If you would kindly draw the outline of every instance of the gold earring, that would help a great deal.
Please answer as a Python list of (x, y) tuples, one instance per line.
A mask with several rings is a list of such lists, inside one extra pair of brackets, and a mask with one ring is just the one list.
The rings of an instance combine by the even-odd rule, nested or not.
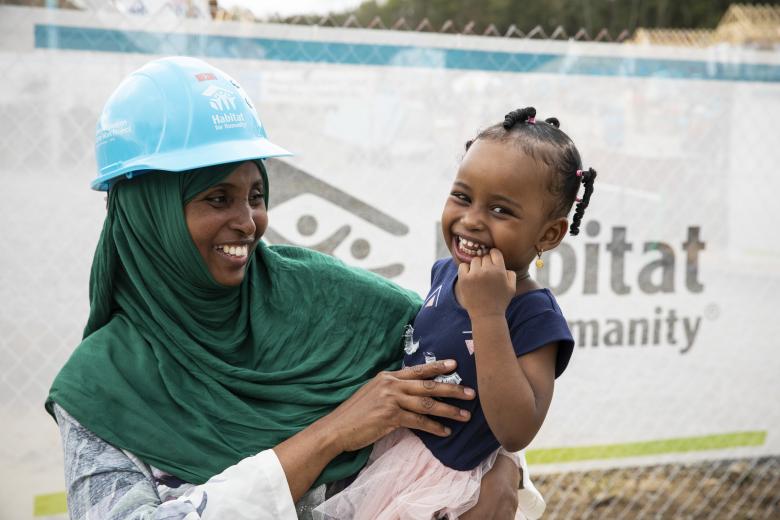
[(540, 249), (537, 253), (538, 258), (537, 259), (535, 263), (535, 264), (538, 270), (544, 267), (544, 262), (541, 257), (542, 256), (542, 252)]

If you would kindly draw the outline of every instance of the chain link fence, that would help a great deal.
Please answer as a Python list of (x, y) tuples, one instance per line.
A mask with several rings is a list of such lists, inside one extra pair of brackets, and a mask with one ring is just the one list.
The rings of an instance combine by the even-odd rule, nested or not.
[[(328, 102), (316, 106), (307, 96), (338, 99), (338, 90), (346, 85), (362, 99), (390, 98), (383, 84), (391, 70), (368, 82), (348, 66), (406, 67), (409, 56), (381, 61), (382, 47), (367, 49), (341, 33), (312, 33), (319, 41), (332, 37), (333, 45), (315, 48), (312, 37), (296, 39), (289, 26), (189, 19), (169, 10), (145, 16), (71, 9), (51, 10), (0, 5), (0, 74), (0, 119), (5, 122), (0, 147), (0, 173), (6, 194), (0, 209), (4, 250), (0, 255), (0, 352), (4, 361), (0, 371), (0, 413), (9, 426), (0, 436), (4, 467), (1, 518), (24, 518), (32, 506), (34, 517), (61, 518), (61, 466), (51, 455), (59, 450), (55, 427), (41, 410), (50, 382), (79, 340), (87, 312), (88, 272), (103, 212), (100, 196), (85, 189), (95, 170), (93, 153), (94, 127), (103, 103), (122, 77), (156, 55), (189, 54), (212, 57), (216, 45), (225, 64), (251, 93), (274, 140), (284, 144), (313, 143), (294, 166), (282, 162), (274, 168), (300, 184), (282, 186), (289, 199), (306, 194), (304, 208), (277, 209), (274, 236), (329, 252), (365, 268), (399, 264), (382, 253), (382, 237), (370, 243), (360, 237), (372, 232), (411, 240), (432, 235), (403, 225), (416, 219), (389, 215), (379, 197), (356, 199), (373, 182), (386, 194), (400, 189), (387, 180), (363, 179), (325, 184), (311, 173), (315, 161), (323, 172), (354, 162), (356, 168), (434, 168), (414, 188), (423, 191), (451, 175), (461, 139), (483, 124), (483, 113), (495, 107), (477, 104), (460, 112), (446, 101), (435, 111), (408, 86), (403, 99), (423, 116), (401, 118), (392, 108), (372, 107), (365, 120), (348, 113), (351, 128), (339, 118), (350, 110)], [(535, 464), (531, 446), (533, 480), (548, 502), (545, 518), (780, 518), (780, 458), (732, 448), (688, 460), (665, 456), (633, 457), (631, 463), (572, 466)], [(606, 183), (605, 196), (649, 197), (655, 183), (671, 182), (691, 166), (669, 158), (647, 158), (647, 149), (629, 149), (621, 135), (624, 123), (595, 88), (579, 75), (570, 81), (583, 85), (572, 98), (569, 85), (554, 87), (548, 96), (560, 96), (559, 111), (607, 120), (590, 155), (594, 163), (625, 174), (630, 187), (618, 193)], [(642, 109), (631, 115), (648, 128), (662, 121), (671, 128), (743, 118), (774, 132), (759, 103), (747, 106), (725, 89), (702, 87), (702, 93), (716, 96), (689, 111), (681, 100), (676, 113), (658, 113), (652, 108), (677, 93), (666, 69), (655, 83), (652, 75), (640, 78), (652, 85), (638, 93)], [(486, 57), (506, 63), (439, 74), (437, 57), (417, 54), (415, 65), (433, 88), (463, 98), (473, 88), (490, 92), (496, 78), (522, 73), (523, 59), (494, 53)], [(772, 207), (777, 193), (759, 189), (770, 180), (770, 158), (760, 156), (747, 166), (762, 170), (754, 186), (738, 188), (728, 182), (689, 181), (681, 187), (703, 205), (749, 193), (754, 205)], [(693, 150), (691, 164), (701, 160), (708, 167), (727, 167), (723, 151), (733, 144), (713, 127), (700, 127), (690, 142), (668, 139), (667, 146)], [(617, 408), (578, 427), (584, 444), (598, 444), (599, 433), (628, 421), (653, 421), (636, 410)], [(363, 28), (346, 19), (341, 28), (373, 29), (380, 39), (391, 30), (472, 34), (469, 28), (410, 26), (402, 19), (387, 27), (380, 21)], [(515, 27), (503, 34), (489, 28), (483, 32), (512, 41), (561, 38), (590, 39), (588, 34), (545, 33), (539, 26), (525, 34)], [(415, 263), (382, 271), (423, 292), (430, 258), (420, 253), (421, 275), (413, 275)], [(311, 217), (325, 203), (344, 213), (350, 224), (328, 231), (328, 217)], [(633, 229), (662, 225), (656, 215), (638, 214), (623, 223)], [(712, 217), (719, 228), (710, 246), (737, 232), (724, 215)], [(688, 207), (660, 202), (665, 219), (686, 221)], [(750, 281), (765, 296), (780, 289), (777, 277)], [(569, 67), (577, 68), (578, 51), (557, 50)], [(454, 151), (442, 161), (430, 156), (430, 145)], [(769, 99), (777, 95), (777, 80), (758, 93)], [(772, 250), (753, 251), (769, 265), (776, 259)], [(323, 121), (315, 130), (292, 122)], [(521, 75), (513, 80), (520, 88), (533, 88)], [(613, 80), (632, 83), (630, 59), (625, 60), (629, 76)], [(748, 319), (771, 321), (771, 313), (765, 311)], [(683, 419), (692, 423), (704, 419), (693, 411)], [(334, 21), (319, 19), (314, 25), (327, 29)], [(594, 41), (613, 41), (612, 35), (597, 34)], [(414, 138), (390, 140), (389, 135), (413, 134)], [(248, 36), (243, 40), (226, 40), (224, 34)], [(644, 157), (643, 171), (635, 171), (636, 159)], [(389, 153), (401, 149), (409, 163)], [(769, 421), (770, 436), (780, 425)], [(36, 498), (15, 492), (31, 489)], [(763, 370), (772, 371), (778, 366), (771, 361)], [(269, 38), (260, 44), (250, 38)], [(550, 73), (544, 66), (535, 73)]]
[[(582, 27), (570, 34), (563, 26), (557, 26), (550, 30), (546, 30), (542, 25), (536, 25), (524, 31), (515, 24), (511, 24), (504, 30), (499, 29), (495, 24), (489, 24), (483, 28), (478, 28), (477, 23), (472, 20), (460, 26), (452, 20), (447, 20), (439, 26), (435, 26), (427, 17), (417, 22), (401, 17), (390, 23), (386, 24), (382, 18), (377, 16), (364, 25), (353, 15), (338, 17), (330, 15), (318, 16), (294, 16), (284, 22), (295, 25), (352, 28), (358, 28), (429, 33), (452, 34), (527, 39), (556, 40), (595, 41), (600, 42), (604, 41), (621, 43), (629, 39), (632, 34), (627, 30), (622, 30), (616, 35), (611, 34), (608, 29), (603, 28), (592, 35), (586, 28)], [(229, 15), (222, 15), (227, 19)]]
[(717, 518), (742, 519), (776, 518), (780, 510), (780, 497), (777, 490), (780, 485), (780, 458), (776, 457), (719, 461), (693, 464), (671, 464), (654, 466), (540, 475), (535, 480), (535, 485), (543, 493), (548, 505), (544, 518), (576, 519), (595, 518), (634, 518), (707, 519)]

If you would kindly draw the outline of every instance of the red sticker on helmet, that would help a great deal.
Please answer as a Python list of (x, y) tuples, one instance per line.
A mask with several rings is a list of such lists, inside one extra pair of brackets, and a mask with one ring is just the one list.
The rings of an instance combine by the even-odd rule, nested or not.
[(215, 80), (217, 79), (215, 75), (213, 73), (207, 72), (209, 73), (200, 73), (195, 75), (196, 79), (200, 82), (200, 81)]

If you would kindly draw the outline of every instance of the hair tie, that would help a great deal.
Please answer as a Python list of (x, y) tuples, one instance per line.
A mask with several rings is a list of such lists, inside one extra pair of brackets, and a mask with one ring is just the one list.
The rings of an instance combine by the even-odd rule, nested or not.
[(583, 175), (583, 171), (581, 170), (577, 170), (576, 172), (576, 176), (578, 177), (582, 177)]
[(535, 117), (533, 116), (528, 117), (528, 118), (526, 122), (529, 124), (535, 124)]

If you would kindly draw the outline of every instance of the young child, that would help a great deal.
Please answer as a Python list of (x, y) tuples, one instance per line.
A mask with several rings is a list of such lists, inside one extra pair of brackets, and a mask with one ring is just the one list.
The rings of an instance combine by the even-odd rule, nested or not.
[[(498, 455), (521, 450), (529, 444), (541, 427), (551, 401), (555, 379), (566, 369), (574, 344), (568, 325), (552, 293), (532, 280), (527, 269), (536, 256), (536, 267), (543, 268), (542, 254), (556, 247), (568, 231), (575, 236), (593, 190), (595, 170), (584, 170), (576, 147), (554, 117), (537, 123), (533, 106), (509, 112), (502, 123), (490, 126), (469, 143), (442, 214), (442, 233), (452, 255), (433, 264), (431, 289), (407, 336), (404, 364), (410, 366), (448, 358), (457, 360), (457, 370), (436, 380), (476, 388), (477, 399), (456, 405), (472, 409), (469, 422), (442, 421), (452, 434), (442, 438), (421, 431), (397, 430), (376, 443), (368, 464), (351, 485), (314, 510), (321, 518), (390, 519), (456, 518), (477, 503), (482, 476), (491, 468)], [(566, 217), (576, 200), (578, 204), (570, 227)]]

